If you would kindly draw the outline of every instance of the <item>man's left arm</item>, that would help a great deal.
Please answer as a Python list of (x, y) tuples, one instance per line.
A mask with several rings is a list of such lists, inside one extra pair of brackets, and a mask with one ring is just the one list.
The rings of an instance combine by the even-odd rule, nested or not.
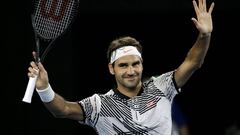
[(213, 29), (212, 20), (211, 14), (214, 6), (214, 3), (212, 3), (208, 11), (207, 12), (206, 4), (206, 0), (198, 0), (198, 6), (195, 0), (193, 1), (193, 5), (196, 13), (196, 18), (191, 18), (199, 32), (199, 35), (196, 41), (192, 47), (189, 51), (184, 61), (177, 69), (174, 75), (175, 80), (177, 85), (179, 88), (183, 86), (188, 80), (194, 72), (195, 71), (202, 66), (203, 63), (207, 52), (209, 47), (211, 35)]

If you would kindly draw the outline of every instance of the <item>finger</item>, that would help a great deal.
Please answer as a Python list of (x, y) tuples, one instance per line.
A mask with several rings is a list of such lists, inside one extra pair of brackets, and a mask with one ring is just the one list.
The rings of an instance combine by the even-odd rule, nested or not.
[(27, 77), (35, 77), (33, 76), (35, 75), (30, 72), (29, 71), (27, 75), (29, 76)]
[(38, 70), (38, 67), (36, 63), (32, 61), (30, 64), (32, 67), (33, 68), (37, 70)]
[(36, 76), (36, 74), (29, 72), (28, 73), (28, 77), (32, 77), (32, 78)]
[(37, 75), (38, 74), (38, 70), (32, 67), (29, 67), (28, 70), (30, 73)]
[(35, 60), (36, 60), (36, 52), (34, 51), (33, 50), (32, 54)]
[(203, 3), (201, 2), (204, 0), (198, 0), (198, 6), (200, 11), (202, 11), (203, 7)]
[(215, 3), (213, 2), (210, 7), (208, 13), (211, 14), (213, 10)]
[(28, 70), (29, 70), (28, 75), (30, 77), (34, 77), (38, 75), (38, 70), (35, 69), (31, 67), (29, 67)]
[(206, 8), (206, 0), (203, 0), (203, 11), (207, 12), (205, 11), (207, 11)]
[(45, 69), (41, 62), (38, 63), (38, 67), (40, 70), (44, 70), (45, 72)]
[(32, 72), (32, 67), (29, 67), (28, 70), (29, 71), (28, 74), (31, 74)]
[(199, 9), (195, 0), (193, 0), (193, 3), (194, 9), (195, 10), (197, 17), (199, 13)]
[(191, 19), (194, 23), (197, 28), (199, 27), (199, 23), (198, 22), (195, 18), (191, 18)]

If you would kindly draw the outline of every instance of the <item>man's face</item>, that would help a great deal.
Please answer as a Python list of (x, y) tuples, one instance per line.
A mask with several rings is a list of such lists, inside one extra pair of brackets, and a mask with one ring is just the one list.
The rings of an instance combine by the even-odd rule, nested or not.
[(118, 85), (118, 87), (124, 87), (128, 89), (135, 89), (140, 83), (142, 75), (143, 68), (142, 63), (142, 61), (140, 57), (135, 55), (128, 55), (120, 58), (115, 61), (114, 66), (111, 73), (114, 74), (115, 74), (116, 81)]

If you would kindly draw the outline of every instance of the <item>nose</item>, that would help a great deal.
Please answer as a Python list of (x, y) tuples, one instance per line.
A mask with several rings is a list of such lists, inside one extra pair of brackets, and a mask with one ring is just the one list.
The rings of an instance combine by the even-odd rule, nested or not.
[(131, 66), (129, 66), (127, 70), (127, 74), (129, 75), (133, 75), (134, 73), (134, 68)]

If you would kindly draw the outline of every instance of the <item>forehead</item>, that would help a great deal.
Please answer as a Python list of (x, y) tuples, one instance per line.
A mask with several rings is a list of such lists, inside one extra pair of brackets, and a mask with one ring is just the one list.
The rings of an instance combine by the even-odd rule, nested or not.
[(141, 58), (139, 56), (135, 55), (129, 55), (121, 57), (115, 61), (116, 64), (123, 63), (133, 63), (139, 61), (141, 61)]

